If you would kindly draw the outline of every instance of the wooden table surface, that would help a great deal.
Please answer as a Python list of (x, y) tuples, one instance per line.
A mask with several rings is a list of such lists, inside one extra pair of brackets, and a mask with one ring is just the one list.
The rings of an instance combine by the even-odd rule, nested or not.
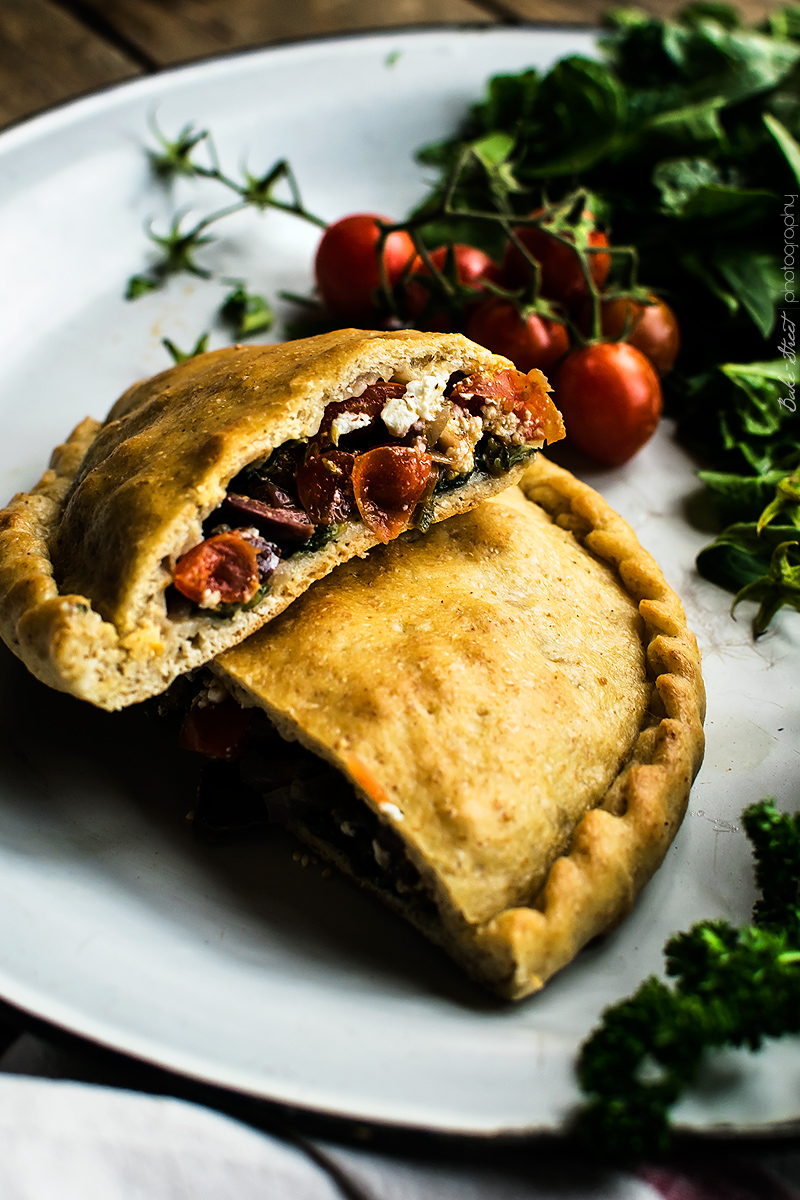
[[(439, 24), (543, 24), (594, 25), (611, 0), (287, 0), (0, 0), (0, 127), (101, 86), (194, 59), (287, 40), (346, 31)], [(680, 7), (683, 0), (644, 0), (640, 7), (665, 15)], [(761, 0), (744, 0), (739, 6), (748, 19), (759, 20), (770, 6)]]

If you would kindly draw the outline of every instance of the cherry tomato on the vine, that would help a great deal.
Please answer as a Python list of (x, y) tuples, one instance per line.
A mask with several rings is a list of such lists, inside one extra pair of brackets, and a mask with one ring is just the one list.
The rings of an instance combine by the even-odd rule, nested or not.
[(651, 361), (659, 375), (663, 377), (672, 369), (680, 346), (680, 335), (677, 320), (673, 311), (664, 301), (655, 296), (650, 296), (654, 303), (648, 305), (624, 298), (608, 300), (601, 303), (601, 323), (603, 336), (618, 338), (623, 335), (627, 321), (629, 331), (626, 339), (629, 344), (636, 347)]
[(569, 441), (594, 461), (607, 466), (618, 466), (629, 460), (650, 438), (658, 425), (662, 407), (662, 394), (658, 377), (650, 361), (636, 348), (625, 342), (591, 344), (574, 351), (564, 360), (556, 378), (555, 399), (564, 417)]
[[(377, 248), (379, 237), (379, 221), (389, 224), (389, 219), (372, 214), (353, 214), (333, 223), (325, 230), (318, 247), (315, 260), (315, 275), (318, 290), (327, 309), (332, 315), (358, 319), (368, 318), (376, 312), (375, 293), (381, 283)], [(398, 231), (389, 235), (385, 243), (383, 256), (388, 282), (391, 287), (398, 281), (415, 253), (413, 241), (407, 233)]]
[[(438, 247), (430, 252), (430, 259), (436, 269), (447, 276), (454, 266), (458, 283), (483, 291), (482, 281), (497, 273), (498, 268), (491, 258), (479, 248), (466, 244), (456, 243), (451, 247), (446, 245)], [(425, 329), (440, 332), (453, 332), (453, 323), (444, 303), (414, 276), (430, 276), (431, 272), (421, 256), (417, 255), (412, 263), (409, 280), (406, 285), (406, 301), (409, 314), (412, 319), (421, 315), (424, 310), (428, 310), (423, 324)]]
[[(544, 296), (572, 306), (588, 293), (577, 252), (568, 245), (536, 226), (518, 226), (513, 231), (541, 267), (541, 291)], [(522, 286), (530, 277), (531, 265), (514, 242), (509, 241), (505, 253), (502, 271), (505, 282), (511, 287)], [(596, 287), (602, 287), (609, 273), (611, 262), (609, 254), (589, 254), (591, 275)], [(592, 229), (588, 237), (589, 246), (606, 247), (609, 242), (604, 232)], [(541, 209), (529, 214), (533, 217), (541, 216)], [(591, 213), (585, 212), (584, 217), (591, 217)]]
[(565, 326), (533, 314), (524, 319), (511, 301), (495, 296), (481, 303), (469, 319), (466, 330), (467, 336), (495, 353), (501, 354), (513, 361), (519, 370), (526, 373), (535, 367), (545, 372), (566, 354), (569, 348), (569, 339)]

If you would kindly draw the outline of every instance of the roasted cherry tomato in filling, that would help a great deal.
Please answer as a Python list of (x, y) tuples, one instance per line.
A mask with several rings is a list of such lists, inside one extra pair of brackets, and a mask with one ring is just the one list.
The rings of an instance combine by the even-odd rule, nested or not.
[(252, 599), (259, 587), (259, 573), (256, 550), (235, 531), (214, 535), (200, 543), (178, 559), (175, 570), (174, 585), (187, 598), (205, 607), (214, 607), (221, 603), (245, 603)]
[(487, 404), (494, 405), (506, 412), (514, 412), (520, 423), (516, 433), (522, 441), (531, 442), (542, 440), (552, 443), (565, 437), (564, 425), (560, 414), (548, 394), (551, 390), (547, 380), (540, 370), (534, 369), (526, 373), (517, 370), (503, 369), (490, 376), (474, 375), (468, 376), (455, 385), (451, 394), (452, 400), (473, 413), (480, 413)]
[(354, 516), (355, 508), (351, 478), (354, 456), (351, 452), (328, 449), (322, 454), (317, 446), (312, 446), (301, 464), (297, 468), (296, 485), (300, 502), (313, 523), (326, 525), (342, 523)]
[[(405, 291), (409, 316), (414, 319), (424, 314), (423, 329), (441, 332), (452, 332), (454, 328), (447, 306), (425, 261), (418, 255), (413, 261)], [(497, 273), (498, 269), (490, 257), (478, 248), (465, 244), (456, 243), (452, 246), (440, 246), (430, 252), (430, 259), (436, 269), (450, 279), (454, 268), (456, 278), (459, 284), (473, 288), (478, 292), (484, 291), (483, 281)], [(425, 276), (431, 283), (426, 287)]]
[(481, 303), (469, 319), (466, 330), (467, 336), (494, 352), (511, 359), (520, 371), (527, 372), (535, 368), (545, 371), (565, 355), (569, 348), (569, 340), (565, 325), (544, 319), (535, 313), (524, 319), (513, 303), (500, 297), (494, 297)]
[(625, 342), (592, 344), (575, 351), (564, 360), (556, 380), (556, 391), (571, 443), (596, 462), (609, 466), (621, 465), (629, 459), (649, 440), (656, 428), (661, 414), (662, 396), (659, 380), (651, 363), (639, 350)]
[[(588, 293), (578, 254), (571, 247), (537, 226), (518, 226), (514, 231), (518, 238), (541, 267), (541, 291), (544, 296), (573, 305)], [(507, 245), (502, 270), (503, 278), (510, 287), (522, 286), (530, 277), (532, 266), (517, 246), (511, 240)], [(591, 276), (597, 287), (604, 285), (610, 269), (611, 260), (609, 254), (593, 253), (589, 255)], [(587, 237), (590, 247), (605, 247), (609, 244), (606, 235), (601, 230), (592, 230)], [(530, 215), (537, 218), (543, 210), (538, 210)], [(583, 216), (591, 218), (591, 213), (586, 212)]]
[(179, 744), (181, 748), (215, 758), (231, 761), (241, 756), (246, 745), (251, 730), (253, 715), (252, 710), (243, 708), (230, 696), (217, 703), (195, 703), (185, 718), (179, 737)]
[(432, 464), (430, 455), (418, 452), (415, 448), (403, 446), (379, 446), (356, 457), (352, 472), (353, 490), (357, 506), (365, 523), (382, 543), (387, 543), (406, 526), (425, 490)]
[[(327, 310), (333, 314), (359, 319), (368, 317), (376, 311), (375, 294), (381, 283), (378, 257), (379, 221), (390, 224), (389, 219), (370, 214), (353, 214), (331, 224), (323, 234), (316, 253), (315, 272), (317, 287)], [(399, 231), (389, 235), (384, 245), (383, 260), (389, 286), (394, 286), (415, 254), (414, 243), (407, 233)]]

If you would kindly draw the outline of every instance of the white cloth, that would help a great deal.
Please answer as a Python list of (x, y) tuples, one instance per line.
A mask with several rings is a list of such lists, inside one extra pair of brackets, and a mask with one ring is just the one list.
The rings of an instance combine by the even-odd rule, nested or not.
[(627, 1173), (564, 1167), (507, 1172), (478, 1165), (408, 1159), (319, 1142), (294, 1145), (201, 1106), (185, 1101), (76, 1082), (0, 1073), (0, 1197), (4, 1200), (345, 1200), (596, 1200), (658, 1200), (656, 1191)]
[[(0, 1200), (660, 1200), (666, 1195), (693, 1200), (789, 1200), (800, 1177), (800, 1157), (795, 1146), (761, 1157), (761, 1176), (731, 1190), (730, 1170), (721, 1173), (719, 1188), (708, 1188), (708, 1163), (694, 1181), (676, 1168), (672, 1178), (651, 1184), (626, 1172), (592, 1168), (567, 1155), (542, 1157), (534, 1144), (518, 1151), (502, 1150), (459, 1158), (456, 1152), (389, 1153), (292, 1136), (290, 1140), (262, 1131), (196, 1103), (125, 1089), (125, 1082), (139, 1087), (132, 1065), (118, 1056), (83, 1053), (80, 1042), (67, 1049), (26, 1033), (15, 1040), (0, 1060)], [(170, 1086), (171, 1077), (150, 1069), (146, 1086)]]
[(0, 1077), (0, 1195), (3, 1200), (342, 1200), (342, 1190), (301, 1150), (202, 1107), (182, 1101), (84, 1084), (8, 1075)]

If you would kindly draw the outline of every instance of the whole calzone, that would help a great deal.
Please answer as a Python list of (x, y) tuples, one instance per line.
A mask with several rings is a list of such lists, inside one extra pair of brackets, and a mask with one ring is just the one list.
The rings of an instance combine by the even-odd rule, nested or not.
[[(183, 724), (182, 745), (222, 759), (236, 757), (242, 784), (263, 795), (271, 814), (444, 946), (476, 978), (505, 997), (517, 999), (537, 989), (590, 939), (619, 922), (662, 859), (682, 820), (692, 779), (702, 759), (704, 696), (697, 646), (677, 598), (628, 525), (590, 488), (540, 456), (516, 487), (420, 536), (410, 533), (315, 585), (272, 624), (212, 663), (213, 682), (196, 695)], [(244, 737), (229, 709), (236, 700), (251, 715)]]
[(337, 565), (389, 541), (411, 525), (421, 529), (472, 507), (518, 478), (539, 446), (563, 436), (563, 426), (541, 372), (520, 373), (511, 363), (456, 334), (343, 330), (285, 344), (229, 348), (198, 356), (133, 387), (116, 403), (103, 424), (87, 418), (54, 454), (50, 470), (30, 493), (17, 495), (0, 515), (0, 634), (31, 671), (47, 684), (113, 710), (159, 693), (175, 678), (246, 638)]

